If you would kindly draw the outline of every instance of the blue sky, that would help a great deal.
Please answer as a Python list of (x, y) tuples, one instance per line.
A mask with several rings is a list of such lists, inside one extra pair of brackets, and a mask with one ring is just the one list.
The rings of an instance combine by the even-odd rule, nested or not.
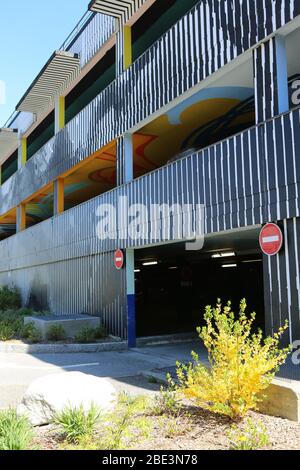
[(48, 2), (37, 0), (3, 0), (1, 4), (0, 27), (0, 80), (4, 81), (6, 90), (5, 104), (0, 104), (0, 128), (14, 110), (15, 106), (55, 49), (59, 48), (87, 9), (90, 0), (52, 0)]

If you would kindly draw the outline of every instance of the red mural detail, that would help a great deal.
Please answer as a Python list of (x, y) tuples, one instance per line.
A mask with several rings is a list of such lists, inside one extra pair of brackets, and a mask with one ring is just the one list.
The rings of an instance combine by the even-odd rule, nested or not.
[(102, 183), (110, 185), (114, 185), (116, 180), (116, 171), (115, 167), (111, 167), (109, 168), (101, 169), (91, 172), (88, 176), (88, 178), (92, 181), (96, 183)]
[(146, 169), (149, 170), (154, 170), (158, 168), (158, 166), (153, 163), (150, 159), (146, 157), (145, 152), (146, 148), (153, 142), (159, 138), (158, 136), (142, 134), (137, 133), (138, 136), (143, 137), (147, 140), (146, 141), (137, 147), (135, 151), (136, 155), (143, 161), (135, 161), (134, 164), (134, 169), (137, 171), (141, 170), (145, 170), (145, 166), (141, 165), (142, 162), (144, 162), (146, 165)]
[(116, 159), (116, 158), (115, 154), (107, 153), (109, 152), (105, 152), (103, 153), (97, 157), (96, 157), (98, 160), (107, 161), (114, 163), (115, 163)]

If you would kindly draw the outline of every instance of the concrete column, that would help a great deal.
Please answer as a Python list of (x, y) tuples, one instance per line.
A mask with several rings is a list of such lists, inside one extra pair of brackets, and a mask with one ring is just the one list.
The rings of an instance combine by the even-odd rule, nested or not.
[(26, 138), (21, 135), (19, 137), (18, 156), (18, 169), (19, 169), (26, 165), (27, 159), (27, 138)]
[(126, 133), (123, 138), (124, 152), (124, 170), (125, 184), (130, 182), (134, 179), (133, 158), (133, 135), (128, 133)]
[(256, 123), (258, 124), (274, 117), (282, 113), (289, 111), (288, 67), (287, 60), (286, 46), (284, 37), (278, 35), (261, 44), (255, 49), (253, 54), (254, 64), (254, 77), (255, 99)]
[[(134, 257), (134, 249), (126, 249), (126, 282), (127, 304), (127, 318), (128, 340), (128, 346), (132, 348), (136, 347), (136, 318), (135, 295), (135, 275), (134, 271), (135, 267)], [(117, 162), (117, 186), (128, 183), (133, 180), (134, 176), (133, 165), (133, 137), (131, 133), (126, 133), (119, 138), (117, 142), (117, 148), (116, 152)], [(132, 63), (132, 42), (131, 27), (123, 25), (117, 20), (116, 68), (116, 77), (120, 76)]]
[(126, 275), (127, 297), (127, 318), (128, 340), (128, 347), (132, 348), (136, 347), (136, 323), (135, 286), (135, 257), (133, 249), (126, 249)]
[(62, 214), (61, 213), (65, 211), (64, 210), (64, 181), (61, 177), (55, 181), (54, 182), (54, 211), (53, 209), (54, 215)]
[(123, 59), (123, 64), (124, 70), (127, 70), (132, 64), (132, 35), (131, 26), (126, 25), (124, 26), (123, 27), (123, 42), (124, 46)]
[(57, 96), (55, 102), (55, 134), (57, 134), (60, 130), (64, 128), (65, 124), (65, 97), (63, 96)]
[(22, 231), (26, 229), (26, 205), (24, 204), (22, 204), (17, 207), (16, 222), (16, 229), (17, 233)]
[(126, 133), (118, 139), (117, 144), (117, 184), (120, 185), (125, 184), (131, 182), (134, 178), (133, 155), (133, 135), (129, 133)]
[(131, 26), (124, 25), (118, 20), (116, 20), (117, 37), (116, 52), (116, 75), (117, 77), (129, 68), (132, 63), (132, 33)]
[[(127, 318), (128, 340), (128, 345), (132, 348), (136, 346), (136, 320), (135, 297), (135, 258), (133, 249), (126, 249), (126, 283), (127, 305)], [(132, 134), (125, 134), (118, 139), (117, 146), (117, 173), (118, 185), (126, 184), (133, 180), (134, 175), (133, 172), (133, 143)]]

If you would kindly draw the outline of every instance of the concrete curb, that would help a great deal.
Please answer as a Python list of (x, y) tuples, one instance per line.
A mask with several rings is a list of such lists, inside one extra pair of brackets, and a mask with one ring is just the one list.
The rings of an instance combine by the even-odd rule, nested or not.
[(168, 382), (166, 378), (167, 373), (165, 372), (147, 371), (140, 371), (140, 375), (146, 379), (150, 381), (151, 380), (155, 380), (158, 384), (163, 385), (168, 385)]
[(18, 344), (11, 344), (0, 342), (0, 353), (7, 353), (30, 354), (62, 354), (89, 353), (106, 352), (115, 351), (123, 351), (128, 349), (128, 344), (124, 341), (114, 342), (101, 343), (89, 344), (38, 344), (34, 345)]
[(197, 334), (192, 333), (189, 333), (185, 334), (179, 334), (167, 335), (139, 338), (137, 340), (137, 347), (150, 346), (170, 344), (174, 344), (184, 342), (193, 341), (199, 338)]
[[(17, 344), (12, 343), (0, 342), (0, 353), (11, 353), (34, 354), (53, 354), (76, 353), (91, 353), (128, 350), (128, 345), (127, 341), (121, 341), (115, 338), (115, 341), (105, 342), (107, 343), (83, 344), (39, 344), (31, 345), (16, 343)], [(141, 338), (137, 339), (137, 347), (159, 345), (170, 344), (174, 344), (183, 342), (192, 341), (197, 338), (197, 335), (191, 334), (178, 334), (176, 335), (170, 335)]]

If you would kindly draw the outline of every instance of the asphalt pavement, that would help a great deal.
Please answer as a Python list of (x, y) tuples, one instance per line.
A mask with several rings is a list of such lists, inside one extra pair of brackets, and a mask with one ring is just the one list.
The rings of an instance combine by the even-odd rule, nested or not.
[(84, 353), (72, 354), (45, 354), (37, 355), (10, 353), (0, 353), (0, 408), (18, 405), (25, 391), (31, 382), (38, 378), (46, 375), (55, 374), (71, 371), (77, 371), (96, 376), (108, 378), (119, 391), (123, 390), (133, 393), (150, 393), (156, 391), (160, 386), (151, 383), (143, 374), (147, 375), (152, 371), (164, 371), (175, 366), (176, 361), (189, 362), (192, 350), (201, 351), (201, 343), (198, 341), (158, 346), (151, 346), (133, 349), (127, 351), (117, 352)]

